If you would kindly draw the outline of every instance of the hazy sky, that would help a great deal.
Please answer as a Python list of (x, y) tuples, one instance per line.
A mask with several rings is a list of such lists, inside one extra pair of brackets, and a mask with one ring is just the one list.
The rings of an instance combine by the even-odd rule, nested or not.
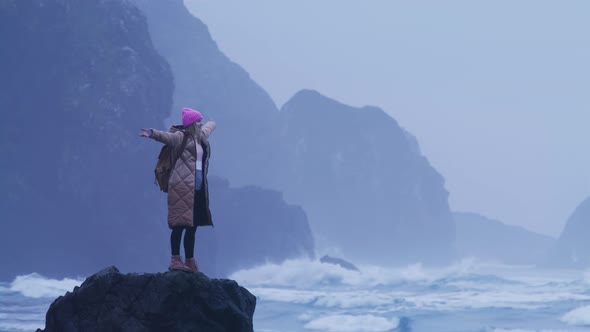
[(246, 69), (257, 82), (268, 91), (279, 107), (300, 89), (308, 88), (353, 106), (373, 105), (383, 108), (418, 138), (424, 153), (445, 178), (452, 210), (470, 211), (546, 234), (558, 236), (566, 220), (580, 202), (590, 194), (590, 131), (590, 1), (439, 1), (253, 0), (185, 0), (192, 12), (207, 24), (213, 37), (226, 55)]

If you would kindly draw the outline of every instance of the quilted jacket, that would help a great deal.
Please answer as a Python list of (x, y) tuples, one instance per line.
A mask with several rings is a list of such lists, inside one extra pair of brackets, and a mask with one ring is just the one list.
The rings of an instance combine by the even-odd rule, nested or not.
[[(181, 227), (193, 227), (196, 221), (196, 226), (213, 226), (211, 214), (209, 207), (209, 198), (207, 176), (209, 159), (211, 154), (208, 140), (201, 143), (203, 150), (203, 184), (202, 189), (203, 195), (199, 195), (195, 202), (195, 183), (196, 161), (197, 152), (196, 149), (197, 140), (191, 135), (186, 133), (189, 137), (184, 150), (177, 161), (173, 170), (169, 181), (168, 196), (168, 225), (170, 228)], [(171, 146), (178, 150), (182, 144), (184, 132), (173, 127), (167, 132), (154, 129), (150, 138)], [(217, 123), (209, 121), (200, 128), (207, 138), (215, 128)], [(178, 155), (179, 151), (175, 151), (174, 155)], [(194, 218), (194, 213), (198, 214), (197, 218)]]

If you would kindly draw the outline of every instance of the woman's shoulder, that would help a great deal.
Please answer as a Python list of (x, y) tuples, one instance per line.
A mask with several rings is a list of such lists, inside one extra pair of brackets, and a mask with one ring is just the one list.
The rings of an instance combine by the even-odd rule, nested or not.
[(184, 126), (180, 125), (172, 125), (168, 130), (169, 132), (179, 134), (179, 135), (184, 133), (185, 131), (185, 130)]

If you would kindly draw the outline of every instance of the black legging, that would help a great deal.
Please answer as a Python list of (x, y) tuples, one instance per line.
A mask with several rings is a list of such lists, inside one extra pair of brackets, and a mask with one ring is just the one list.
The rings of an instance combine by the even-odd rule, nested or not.
[(172, 229), (170, 240), (172, 251), (172, 255), (180, 255), (180, 247), (183, 229), (184, 231), (185, 229), (184, 242), (185, 258), (194, 258), (195, 235), (197, 226), (193, 227), (180, 227)]
[[(193, 213), (193, 221), (195, 226), (191, 227), (183, 227), (173, 228), (170, 238), (171, 247), (172, 255), (180, 255), (180, 246), (182, 235), (183, 230), (186, 230), (184, 237), (185, 258), (194, 258), (195, 235), (197, 227), (197, 222), (202, 216), (202, 211), (197, 206), (197, 204), (201, 199), (203, 192), (203, 190), (198, 190), (194, 192)], [(201, 189), (201, 185), (197, 187)]]

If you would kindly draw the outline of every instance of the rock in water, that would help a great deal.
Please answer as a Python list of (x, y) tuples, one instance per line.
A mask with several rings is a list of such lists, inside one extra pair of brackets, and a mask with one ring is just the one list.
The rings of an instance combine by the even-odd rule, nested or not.
[(330, 256), (326, 255), (319, 259), (321, 263), (333, 264), (338, 265), (343, 268), (348, 270), (355, 271), (360, 271), (355, 265), (343, 259)]
[(51, 305), (47, 313), (45, 329), (36, 332), (115, 331), (204, 331), (210, 332), (225, 331), (230, 332), (253, 331), (253, 318), (256, 302), (255, 296), (232, 280), (218, 279), (210, 279), (203, 274), (180, 271), (162, 273), (128, 274), (121, 274), (117, 268), (113, 266), (101, 271), (86, 279), (82, 285), (56, 299)]

